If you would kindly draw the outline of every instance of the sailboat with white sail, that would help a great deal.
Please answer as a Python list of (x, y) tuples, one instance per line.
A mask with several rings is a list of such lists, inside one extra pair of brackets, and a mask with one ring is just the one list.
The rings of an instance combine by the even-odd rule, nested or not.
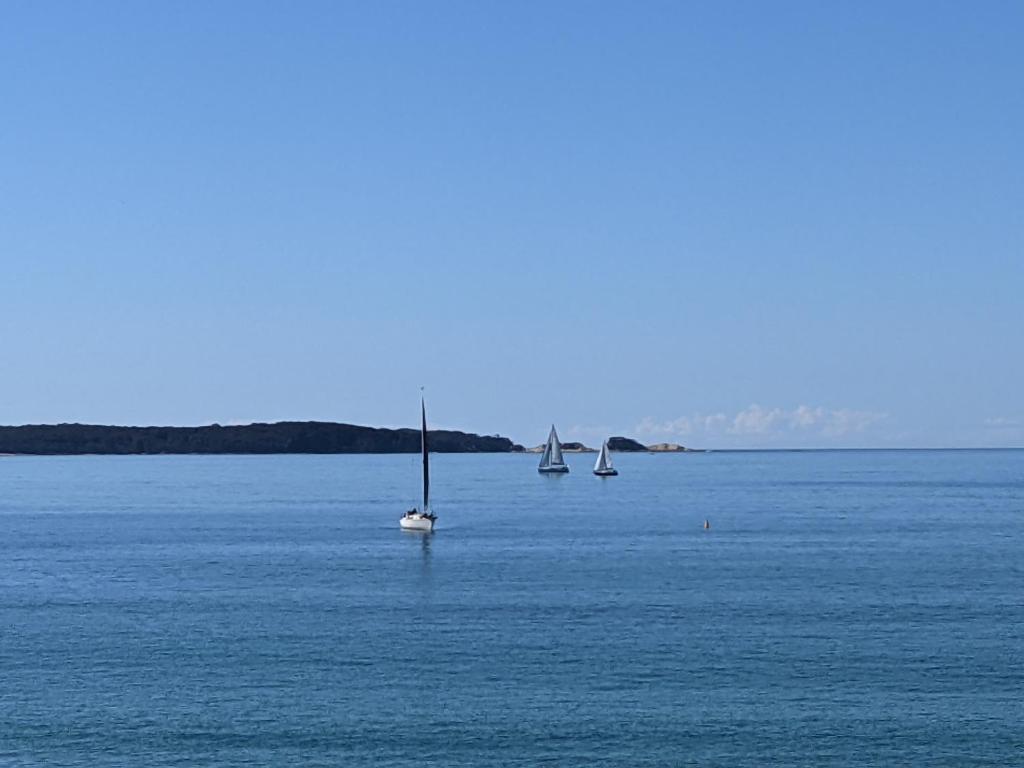
[(401, 529), (428, 532), (432, 532), (437, 518), (430, 509), (429, 502), (429, 470), (428, 437), (425, 413), (425, 403), (421, 398), (421, 439), (423, 495), (421, 509), (414, 508), (406, 512), (400, 519), (400, 525)]
[(552, 425), (547, 442), (544, 449), (538, 469), (539, 473), (565, 473), (569, 472), (569, 468), (566, 464), (563, 458), (561, 444), (558, 438), (554, 425)]
[(594, 474), (602, 477), (615, 476), (619, 473), (612, 465), (609, 448), (607, 439), (603, 443), (593, 471)]

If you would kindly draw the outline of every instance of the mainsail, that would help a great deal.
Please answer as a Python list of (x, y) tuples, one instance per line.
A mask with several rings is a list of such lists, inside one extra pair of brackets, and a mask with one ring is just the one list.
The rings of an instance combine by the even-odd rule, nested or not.
[(595, 472), (605, 471), (611, 468), (611, 462), (608, 447), (608, 443), (606, 439), (603, 443), (596, 463), (594, 469)]
[(562, 465), (565, 463), (562, 455), (561, 445), (553, 424), (551, 430), (549, 437), (548, 444), (550, 451), (550, 463), (553, 465)]

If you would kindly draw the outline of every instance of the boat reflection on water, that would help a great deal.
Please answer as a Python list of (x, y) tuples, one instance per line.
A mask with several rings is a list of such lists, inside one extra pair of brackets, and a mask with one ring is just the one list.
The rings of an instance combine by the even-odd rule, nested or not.
[(418, 550), (418, 554), (421, 571), (421, 578), (425, 578), (429, 576), (431, 567), (433, 534), (421, 531), (405, 529), (401, 538), (408, 544), (410, 556), (414, 550)]

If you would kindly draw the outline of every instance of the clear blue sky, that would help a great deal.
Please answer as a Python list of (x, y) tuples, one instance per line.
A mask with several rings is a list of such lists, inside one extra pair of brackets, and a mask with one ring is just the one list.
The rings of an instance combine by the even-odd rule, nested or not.
[(414, 425), (422, 384), (434, 423), (540, 443), (553, 420), (565, 438), (595, 442), (609, 432), (702, 446), (1024, 446), (1024, 4), (1017, 2), (820, 3), (544, 2), (63, 3), (7, 1), (0, 13), (0, 423), (189, 424), (311, 418), (383, 425)]

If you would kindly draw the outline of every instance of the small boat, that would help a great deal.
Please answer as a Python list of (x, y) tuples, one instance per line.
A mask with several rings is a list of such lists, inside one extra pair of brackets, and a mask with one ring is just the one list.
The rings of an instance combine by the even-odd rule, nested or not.
[(429, 474), (428, 437), (425, 413), (425, 404), (421, 398), (421, 442), (422, 464), (423, 494), (422, 509), (414, 508), (406, 512), (400, 519), (400, 525), (401, 529), (428, 532), (432, 532), (437, 518), (430, 510), (429, 501)]
[(562, 454), (561, 445), (553, 424), (538, 468), (539, 473), (565, 473), (569, 472), (569, 468), (565, 463)]
[(619, 473), (612, 465), (607, 439), (603, 443), (593, 471), (595, 475), (603, 477), (615, 476)]

